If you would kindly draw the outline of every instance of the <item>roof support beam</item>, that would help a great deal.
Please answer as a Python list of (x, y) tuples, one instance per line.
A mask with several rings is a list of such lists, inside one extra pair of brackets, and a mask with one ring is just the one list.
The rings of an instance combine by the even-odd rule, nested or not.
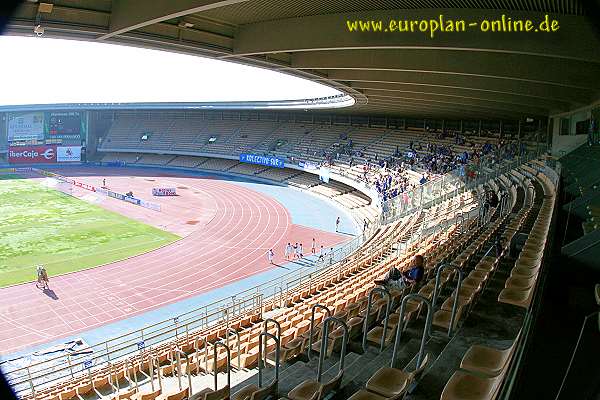
[(467, 99), (459, 100), (439, 97), (415, 94), (409, 94), (393, 96), (380, 95), (379, 93), (367, 92), (367, 97), (378, 104), (380, 103), (397, 104), (409, 103), (416, 104), (431, 104), (444, 105), (452, 108), (465, 109), (482, 110), (503, 111), (507, 113), (521, 113), (533, 115), (548, 115), (548, 110), (533, 106), (525, 106), (501, 104), (497, 105), (484, 103)]
[(565, 59), (555, 59), (551, 62), (544, 57), (494, 53), (476, 53), (464, 51), (438, 50), (376, 50), (370, 50), (305, 52), (292, 54), (292, 69), (324, 69), (386, 71), (410, 71), (431, 74), (439, 74), (445, 76), (449, 84), (455, 76), (479, 77), (500, 79), (508, 81), (531, 82), (566, 87), (600, 90), (600, 80), (590, 81), (591, 76), (600, 76), (600, 63), (577, 62)]
[(109, 33), (102, 35), (98, 39), (103, 40), (135, 29), (171, 19), (183, 16), (229, 5), (244, 2), (249, 0), (154, 0), (141, 2), (138, 0), (113, 0)]
[(453, 76), (451, 80), (441, 74), (428, 74), (406, 71), (375, 71), (353, 70), (326, 70), (328, 79), (349, 83), (353, 86), (359, 87), (366, 86), (378, 88), (382, 87), (392, 89), (406, 85), (428, 88), (443, 88), (463, 90), (493, 94), (519, 96), (535, 101), (538, 99), (569, 103), (574, 106), (581, 106), (591, 103), (593, 97), (591, 89), (567, 88), (530, 82), (520, 82), (469, 76)]
[(504, 105), (512, 105), (518, 107), (529, 107), (533, 106), (552, 111), (568, 108), (568, 103), (543, 100), (534, 101), (533, 99), (510, 95), (502, 95), (491, 93), (469, 91), (464, 89), (454, 89), (442, 88), (422, 87), (410, 85), (394, 85), (394, 87), (390, 87), (391, 85), (353, 83), (353, 87), (362, 91), (369, 97), (373, 95), (378, 95), (383, 97), (410, 96), (416, 95), (421, 96), (426, 96), (432, 98), (444, 98), (450, 100), (463, 101), (474, 101), (483, 104), (495, 105), (501, 107)]

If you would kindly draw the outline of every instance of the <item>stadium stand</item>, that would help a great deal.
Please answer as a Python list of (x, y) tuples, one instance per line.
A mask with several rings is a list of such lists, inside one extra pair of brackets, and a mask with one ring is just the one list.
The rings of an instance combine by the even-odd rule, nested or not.
[(180, 156), (178, 156), (173, 159), (166, 165), (174, 167), (191, 168), (195, 168), (203, 163), (209, 159), (204, 157)]
[(167, 156), (155, 154), (145, 154), (140, 157), (140, 159), (135, 163), (138, 164), (155, 165), (164, 166), (168, 164), (177, 157), (175, 156)]
[[(173, 1), (135, 7), (144, 2), (95, 0), (38, 2), (24, 0), (6, 27), (7, 34), (72, 39), (119, 44), (234, 62), (302, 78), (338, 91), (325, 97), (185, 104), (168, 102), (59, 105), (81, 110), (90, 129), (80, 136), (53, 132), (25, 134), (11, 145), (84, 145), (88, 162), (124, 167), (173, 168), (268, 180), (346, 207), (363, 231), (334, 251), (325, 251), (313, 265), (203, 307), (89, 347), (84, 355), (74, 353), (13, 370), (8, 377), (22, 400), (361, 400), (430, 400), (597, 399), (600, 393), (598, 374), (600, 282), (600, 170), (600, 62), (597, 2), (574, 0), (299, 1), (293, 0)], [(12, 120), (25, 127), (48, 110), (42, 105), (0, 106), (0, 165)], [(417, 254), (425, 257), (423, 278), (389, 284), (387, 278), (398, 272), (412, 276)], [(241, 163), (243, 154), (276, 157), (277, 168)], [(422, 32), (408, 35), (384, 35), (376, 31), (408, 30), (408, 22)], [(193, 85), (177, 85), (177, 90), (194, 93)], [(176, 62), (164, 75), (181, 72)]]
[[(308, 280), (267, 300), (257, 309), (195, 332), (190, 332), (125, 359), (114, 361), (94, 371), (90, 378), (84, 375), (36, 392), (37, 399), (103, 398), (103, 392), (110, 398), (177, 399), (192, 393), (192, 398), (236, 399), (257, 398), (261, 390), (275, 396), (287, 393), (288, 399), (323, 398), (331, 394), (336, 398), (395, 398), (411, 391), (411, 398), (426, 398), (421, 391), (413, 392), (415, 386), (440, 393), (443, 399), (454, 399), (480, 392), (480, 399), (492, 399), (501, 386), (518, 340), (522, 314), (518, 314), (505, 329), (504, 336), (512, 338), (511, 344), (500, 350), (478, 346), (462, 349), (476, 337), (483, 338), (492, 327), (488, 322), (479, 324), (482, 309), (516, 306), (527, 309), (539, 275), (555, 197), (555, 184), (541, 172), (541, 164), (531, 163), (503, 174), (466, 192), (442, 197), (440, 202), (380, 227), (352, 255)], [(426, 269), (422, 283), (387, 292), (373, 291), (376, 280), (385, 276), (392, 266), (407, 272), (414, 254), (426, 254)], [(353, 204), (353, 189), (338, 183), (319, 184), (316, 192)], [(207, 159), (210, 168), (253, 174), (262, 167), (247, 166), (232, 160)], [(484, 191), (490, 189), (507, 194), (498, 206), (483, 214), (479, 202)], [(515, 261), (507, 257), (512, 237), (524, 228), (530, 235)], [(323, 349), (323, 323), (330, 315), (345, 323), (329, 332), (325, 352), (331, 357), (323, 360), (316, 357)], [(228, 384), (220, 389), (207, 387), (214, 372), (228, 370), (229, 363), (235, 369)], [(260, 364), (263, 380), (266, 375), (276, 383), (260, 387), (250, 383), (251, 370)], [(275, 336), (279, 342), (266, 345), (264, 352), (267, 368), (263, 369), (259, 348), (263, 330)], [(426, 352), (417, 356), (421, 329), (429, 333)], [(318, 366), (325, 380), (307, 380)], [(395, 342), (402, 337), (412, 338), (399, 349)], [(336, 355), (347, 347), (343, 367)], [(447, 365), (458, 365), (462, 369), (454, 373)], [(272, 367), (277, 363), (279, 376), (276, 381)], [(496, 237), (501, 237), (501, 248), (495, 248)], [(285, 177), (285, 169), (271, 176)], [(501, 320), (507, 309), (494, 317)], [(424, 309), (431, 302), (434, 310)], [(164, 158), (155, 158), (163, 166)]]

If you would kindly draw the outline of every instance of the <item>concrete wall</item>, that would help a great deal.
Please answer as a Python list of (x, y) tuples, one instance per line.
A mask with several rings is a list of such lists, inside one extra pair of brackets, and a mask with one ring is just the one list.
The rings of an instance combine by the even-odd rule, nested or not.
[(556, 133), (554, 133), (551, 151), (552, 155), (559, 157), (569, 153), (587, 141), (587, 135), (559, 135)]
[[(551, 116), (552, 120), (550, 128), (550, 133), (552, 136), (552, 144), (551, 153), (555, 156), (562, 156), (572, 151), (587, 141), (588, 136), (587, 133), (578, 135), (576, 133), (576, 126), (578, 122), (583, 121), (592, 117), (592, 109), (600, 108), (600, 101), (597, 101), (589, 105), (576, 110)], [(561, 121), (564, 119), (568, 119), (568, 134), (561, 135)]]

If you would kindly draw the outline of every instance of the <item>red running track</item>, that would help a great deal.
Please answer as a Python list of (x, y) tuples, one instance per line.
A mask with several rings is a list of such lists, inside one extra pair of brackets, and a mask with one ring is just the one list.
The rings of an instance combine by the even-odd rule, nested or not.
[[(343, 242), (347, 237), (292, 224), (288, 211), (275, 199), (239, 185), (220, 180), (185, 177), (148, 172), (136, 173), (136, 179), (120, 176), (111, 176), (107, 185), (115, 189), (130, 189), (136, 193), (146, 193), (160, 182), (166, 186), (179, 185), (181, 196), (152, 200), (162, 202), (162, 212), (158, 213), (114, 199), (105, 199), (101, 206), (153, 224), (187, 236), (172, 244), (132, 258), (87, 270), (51, 278), (50, 285), (56, 299), (46, 296), (31, 283), (0, 289), (0, 354), (7, 354), (69, 336), (191, 297), (272, 268), (266, 260), (266, 251), (272, 247), (276, 253), (275, 263), (283, 262), (284, 245), (289, 241), (302, 241), (308, 253), (311, 238), (315, 237), (327, 248)], [(83, 177), (75, 173), (80, 179), (96, 185), (101, 181), (100, 175)], [(137, 195), (147, 199), (152, 196)]]

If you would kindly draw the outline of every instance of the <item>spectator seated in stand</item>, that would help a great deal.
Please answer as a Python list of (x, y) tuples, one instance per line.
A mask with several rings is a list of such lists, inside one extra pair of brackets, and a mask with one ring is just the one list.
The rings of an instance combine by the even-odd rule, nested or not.
[(389, 289), (400, 289), (418, 283), (423, 279), (424, 271), (424, 257), (420, 254), (415, 256), (412, 262), (411, 267), (408, 271), (402, 272), (395, 267), (391, 267), (389, 272), (383, 280), (376, 280), (375, 284), (382, 286), (384, 286)]

